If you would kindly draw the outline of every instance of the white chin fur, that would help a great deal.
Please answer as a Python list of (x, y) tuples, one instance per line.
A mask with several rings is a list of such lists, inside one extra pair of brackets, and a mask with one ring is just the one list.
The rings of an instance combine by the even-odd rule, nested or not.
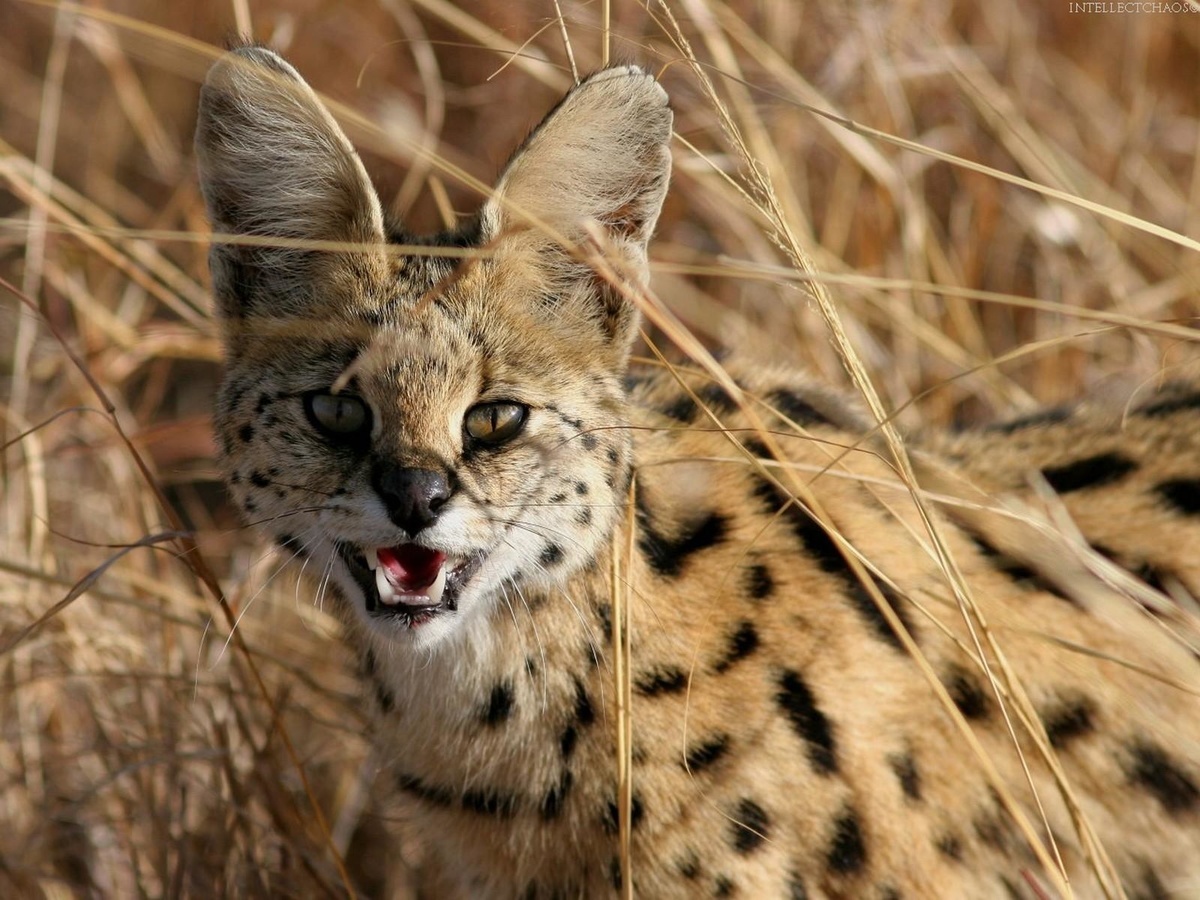
[(401, 604), (420, 605), (435, 605), (441, 602), (447, 578), (447, 566), (443, 562), (433, 583), (417, 592), (398, 592), (387, 577), (385, 568), (379, 565), (374, 553), (368, 562), (375, 571), (376, 585), (381, 603), (388, 606)]

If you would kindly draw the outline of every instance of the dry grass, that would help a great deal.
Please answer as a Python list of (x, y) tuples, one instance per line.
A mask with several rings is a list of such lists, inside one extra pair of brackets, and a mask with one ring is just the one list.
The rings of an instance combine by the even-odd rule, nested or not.
[[(36, 314), (7, 287), (0, 294), (0, 340), (6, 444), (0, 512), (0, 821), (0, 896), (339, 896), (378, 889), (382, 866), (363, 723), (333, 623), (275, 557), (252, 541), (225, 502), (212, 465), (208, 407), (218, 373), (217, 344), (206, 298), (205, 231), (190, 145), (198, 82), (225, 37), (244, 31), (284, 51), (319, 90), (343, 106), (385, 200), (415, 228), (434, 228), (480, 201), (443, 163), (488, 183), (511, 148), (571, 81), (571, 66), (590, 71), (606, 53), (660, 70), (677, 109), (676, 176), (655, 247), (656, 292), (706, 347), (751, 346), (761, 357), (800, 361), (834, 383), (850, 384), (838, 347), (873, 385), (882, 411), (906, 424), (962, 422), (1164, 376), (1192, 357), (1200, 270), (1200, 14), (1073, 14), (1066, 0), (904, 4), (728, 0), (613, 3), (607, 34), (600, 3), (546, 2), (453, 4), (445, 0), (164, 4), (137, 0), (79, 8), (0, 0), (0, 277), (33, 301)], [(389, 849), (387, 864), (401, 872), (420, 858), (417, 839)], [(703, 67), (682, 62), (682, 36)], [(749, 178), (740, 147), (758, 163)]]

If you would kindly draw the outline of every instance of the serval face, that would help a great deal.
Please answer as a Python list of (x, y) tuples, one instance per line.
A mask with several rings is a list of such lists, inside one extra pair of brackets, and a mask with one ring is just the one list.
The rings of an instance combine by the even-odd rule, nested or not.
[(638, 316), (627, 295), (645, 278), (646, 249), (669, 179), (671, 114), (658, 83), (635, 68), (610, 69), (581, 83), (559, 104), (510, 161), (475, 221), (416, 248), (385, 225), (379, 201), (348, 139), (295, 70), (269, 51), (246, 47), (216, 64), (203, 89), (197, 142), (203, 188), (215, 231), (231, 237), (214, 245), (211, 264), (227, 351), (227, 375), (218, 400), (216, 418), (227, 481), (245, 514), (334, 587), (363, 626), (426, 648), (464, 629), (497, 603), (520, 604), (527, 591), (550, 591), (590, 561), (609, 535), (628, 483), (629, 449), (622, 382)]

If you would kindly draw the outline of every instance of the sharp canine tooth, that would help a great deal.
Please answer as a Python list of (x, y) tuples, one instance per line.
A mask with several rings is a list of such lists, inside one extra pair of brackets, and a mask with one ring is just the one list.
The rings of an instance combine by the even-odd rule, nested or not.
[(371, 550), (366, 553), (368, 565), (370, 570), (378, 570), (380, 565), (377, 553), (375, 550)]
[(376, 584), (380, 599), (382, 603), (390, 605), (395, 602), (395, 592), (387, 578), (385, 568), (379, 567), (376, 570)]
[(432, 604), (440, 603), (447, 579), (447, 565), (443, 563), (434, 582), (429, 587), (426, 592)]

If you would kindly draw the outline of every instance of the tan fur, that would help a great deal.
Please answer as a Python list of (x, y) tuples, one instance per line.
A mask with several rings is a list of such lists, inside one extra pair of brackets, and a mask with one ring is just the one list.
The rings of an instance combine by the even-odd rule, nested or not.
[[(1200, 715), (1200, 663), (1167, 626), (1099, 580), (1065, 588), (1029, 565), (1043, 562), (1035, 526), (969, 506), (1009, 494), (1033, 509), (1039, 476), (1066, 489), (1061, 499), (1086, 536), (1123, 564), (1174, 588), (1196, 591), (1200, 515), (1190, 508), (1200, 454), (1200, 395), (1189, 389), (1139, 401), (1124, 419), (1082, 407), (1058, 421), (922, 439), (916, 457), (935, 488), (927, 503), (987, 627), (981, 639), (1001, 694), (990, 684), (921, 514), (851, 404), (792, 373), (728, 363), (750, 406), (745, 411), (701, 373), (648, 367), (623, 384), (638, 317), (625, 294), (645, 279), (645, 249), (667, 186), (671, 116), (661, 87), (633, 67), (602, 72), (571, 92), (511, 161), (475, 227), (444, 241), (482, 245), (486, 254), (456, 268), (419, 255), (393, 260), (384, 252), (377, 202), (347, 141), (292, 69), (265, 50), (242, 49), (216, 65), (204, 89), (197, 140), (204, 190), (217, 229), (234, 234), (366, 243), (340, 252), (288, 249), (283, 273), (272, 249), (215, 248), (214, 283), (227, 335), (228, 374), (216, 410), (227, 481), (249, 517), (301, 558), (341, 609), (376, 711), (375, 742), (385, 782), (397, 787), (446, 887), (465, 897), (600, 897), (618, 892), (616, 705), (610, 648), (612, 552), (618, 552), (632, 626), (633, 776), (632, 880), (640, 897), (1034, 897), (1055, 885), (1004, 803), (1010, 796), (1039, 842), (1053, 838), (1078, 896), (1103, 896), (1088, 849), (1036, 744), (1050, 737), (1073, 795), (1131, 897), (1200, 894)], [(408, 541), (374, 486), (379, 472), (407, 467), (449, 473), (454, 493), (415, 541), (480, 563), (450, 609), (417, 626), (368, 614), (363, 590), (338, 546), (386, 548)], [(368, 403), (375, 425), (361, 447), (330, 446), (304, 415), (302, 396), (335, 387)], [(524, 403), (529, 420), (515, 440), (482, 451), (467, 444), (462, 419), (475, 403)], [(861, 560), (954, 702), (944, 705), (847, 560)], [(626, 286), (614, 288), (586, 264), (596, 226)], [(961, 737), (964, 718), (998, 772), (1000, 791)], [(1043, 808), (1043, 822), (1000, 707), (1003, 698)], [(784, 454), (775, 460), (754, 423), (762, 422)], [(255, 166), (246, 151), (287, 164)]]

